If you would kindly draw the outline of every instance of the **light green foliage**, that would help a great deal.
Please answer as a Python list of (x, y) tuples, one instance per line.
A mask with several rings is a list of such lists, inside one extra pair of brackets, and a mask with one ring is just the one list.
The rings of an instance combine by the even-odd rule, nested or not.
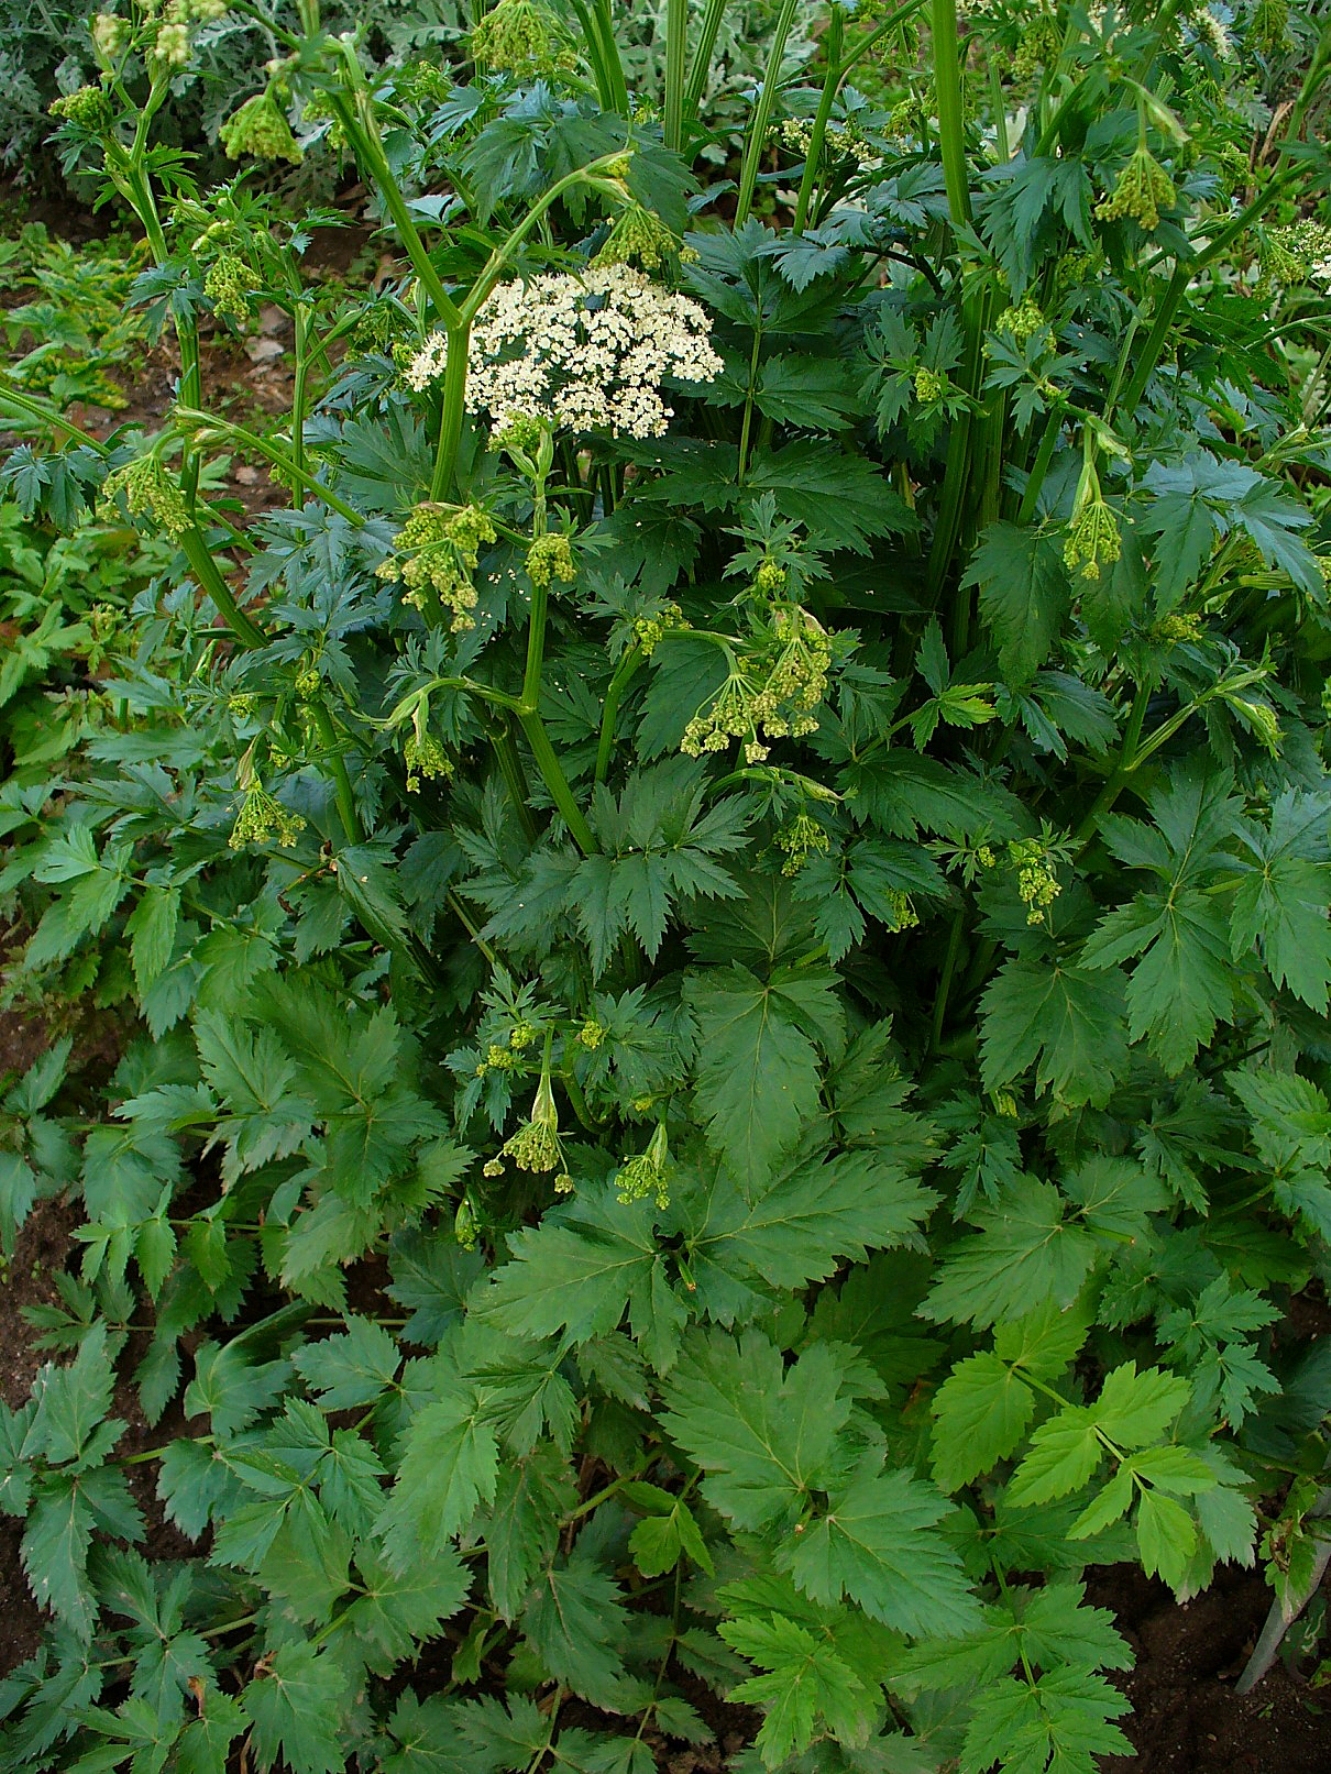
[[(22, 329), (53, 322), (0, 390), (12, 451), (0, 514), (0, 1008), (40, 1014), (50, 1045), (0, 1081), (0, 1254), (12, 1261), (39, 1215), (67, 1213), (76, 1251), (29, 1317), (42, 1364), (28, 1400), (0, 1411), (0, 1499), (48, 1630), (0, 1690), (0, 1766), (15, 1773), (648, 1774), (688, 1744), (713, 1757), (712, 1696), (755, 1709), (737, 1774), (1085, 1774), (1123, 1751), (1125, 1641), (1086, 1595), (1091, 1568), (1130, 1559), (1186, 1597), (1260, 1550), (1285, 1596), (1311, 1570), (1331, 1392), (1297, 1295), (1331, 1275), (1331, 717), (1318, 254), (1305, 220), (1325, 199), (1320, 59), (1250, 191), (1251, 119), (1292, 97), (1245, 42), (1223, 70), (1193, 14), (1049, 9), (1036, 34), (1005, 7), (973, 14), (961, 88), (946, 3), (901, 38), (866, 7), (502, 7), (449, 13), (280, 18), (261, 77), (226, 92), (229, 147), (304, 154), (297, 183), (241, 174), (211, 188), (160, 115), (228, 42), (266, 35), (216, 0), (137, 1), (93, 27), (99, 67), (51, 120), (68, 163), (137, 216), (136, 245), (73, 257), (30, 235), (0, 262)], [(241, 424), (204, 370), (222, 332), (259, 321), (290, 351), (284, 409)], [(158, 329), (180, 365), (177, 396), (143, 428), (79, 428), (97, 379)], [(321, 270), (337, 216), (305, 205), (335, 164), (383, 221), (375, 287)], [(578, 308), (587, 350), (554, 359), (530, 301), (593, 263), (616, 302)], [(261, 513), (229, 496), (235, 467), (262, 464)], [(189, 1545), (160, 1558), (155, 1510)]]

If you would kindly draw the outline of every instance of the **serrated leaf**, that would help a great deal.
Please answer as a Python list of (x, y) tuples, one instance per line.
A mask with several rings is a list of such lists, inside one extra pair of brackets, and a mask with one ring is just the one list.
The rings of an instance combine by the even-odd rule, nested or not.
[(450, 1539), (469, 1522), (479, 1503), (493, 1501), (498, 1471), (498, 1448), (494, 1429), (486, 1419), (474, 1389), (457, 1382), (419, 1412), (407, 1430), (394, 1487), (377, 1526), (391, 1570), (405, 1573), (418, 1556), (437, 1557)]
[(745, 1192), (761, 1190), (781, 1153), (791, 1145), (818, 1105), (819, 1062), (815, 1039), (834, 1039), (841, 1027), (841, 1011), (834, 994), (836, 976), (823, 969), (776, 969), (766, 982), (738, 964), (693, 977), (688, 996), (699, 1026), (700, 1052), (694, 1096), (714, 1147), (725, 1158)]
[(1071, 600), (1067, 571), (1057, 539), (1037, 528), (996, 521), (983, 532), (962, 583), (978, 587), (980, 614), (998, 643), (1000, 669), (1007, 684), (1024, 689), (1048, 656), (1059, 634)]
[(285, 1645), (261, 1662), (258, 1673), (241, 1692), (240, 1703), (252, 1724), (252, 1743), (260, 1768), (269, 1769), (283, 1757), (294, 1774), (342, 1774), (346, 1755), (339, 1742), (338, 1724), (345, 1692), (345, 1679), (339, 1667), (327, 1656), (321, 1656), (311, 1644), (301, 1641)]

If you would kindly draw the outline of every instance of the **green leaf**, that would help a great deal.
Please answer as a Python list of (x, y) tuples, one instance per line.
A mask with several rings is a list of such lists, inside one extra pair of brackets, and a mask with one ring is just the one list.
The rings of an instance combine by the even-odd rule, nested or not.
[(393, 1490), (378, 1525), (389, 1567), (399, 1574), (407, 1572), (418, 1557), (437, 1557), (450, 1538), (468, 1524), (479, 1503), (493, 1501), (498, 1473), (498, 1449), (494, 1428), (486, 1421), (475, 1388), (457, 1382), (443, 1385), (440, 1395), (418, 1413), (407, 1430)]
[(86, 1572), (94, 1518), (76, 1477), (57, 1474), (41, 1480), (28, 1513), (20, 1549), (22, 1561), (33, 1594), (39, 1605), (46, 1606), (82, 1641), (90, 1639), (96, 1615), (95, 1602)]
[(310, 1387), (319, 1395), (319, 1402), (326, 1411), (360, 1407), (375, 1401), (394, 1381), (401, 1358), (392, 1334), (374, 1321), (351, 1314), (346, 1319), (346, 1332), (306, 1346), (293, 1357), (295, 1366)]
[(692, 1511), (682, 1499), (671, 1498), (668, 1513), (649, 1515), (638, 1523), (630, 1536), (629, 1548), (643, 1577), (653, 1578), (673, 1569), (684, 1554), (710, 1575), (714, 1574), (714, 1564)]
[(564, 1223), (549, 1214), (539, 1226), (508, 1235), (513, 1260), (494, 1271), (488, 1286), (473, 1298), (472, 1316), (515, 1337), (542, 1338), (563, 1332), (574, 1342), (586, 1341), (616, 1329), (631, 1298), (640, 1302), (661, 1259), (652, 1229), (652, 1203), (620, 1204), (612, 1186), (574, 1202)]
[(338, 1666), (308, 1643), (299, 1641), (285, 1645), (261, 1662), (258, 1675), (245, 1686), (239, 1700), (253, 1726), (252, 1743), (260, 1768), (271, 1769), (281, 1756), (295, 1774), (342, 1774), (346, 1755), (339, 1741), (339, 1722), (345, 1694), (345, 1679)]
[(567, 1462), (555, 1447), (547, 1443), (537, 1446), (524, 1461), (504, 1461), (499, 1471), (495, 1495), (485, 1527), (489, 1592), (494, 1606), (507, 1622), (515, 1619), (539, 1567), (554, 1558), (560, 1526), (577, 1506), (577, 1493)]
[(765, 1766), (774, 1770), (809, 1747), (820, 1724), (853, 1740), (859, 1736), (865, 1686), (861, 1679), (836, 1653), (833, 1647), (802, 1625), (774, 1614), (766, 1620), (737, 1620), (723, 1623), (719, 1631), (728, 1644), (769, 1673), (748, 1679), (730, 1692), (730, 1701), (764, 1708), (766, 1715), (756, 1741)]
[(415, 1658), (420, 1644), (438, 1635), (442, 1622), (454, 1616), (466, 1601), (471, 1583), (471, 1575), (451, 1547), (429, 1557), (422, 1552), (407, 1571), (393, 1572), (383, 1557), (370, 1547), (358, 1548), (355, 1563), (364, 1591), (338, 1620), (338, 1627), (349, 1636), (371, 1670), (388, 1676), (399, 1663)]
[(1029, 1426), (1035, 1410), (1035, 1394), (1012, 1367), (992, 1351), (970, 1357), (957, 1364), (934, 1398), (933, 1474), (943, 1491), (953, 1492), (1013, 1453)]
[(1197, 1532), (1192, 1519), (1184, 1508), (1171, 1498), (1152, 1490), (1143, 1490), (1139, 1496), (1137, 1523), (1137, 1539), (1142, 1566), (1148, 1575), (1158, 1575), (1173, 1588), (1180, 1588), (1197, 1543)]
[(1011, 1678), (990, 1683), (976, 1697), (958, 1765), (959, 1774), (984, 1774), (996, 1764), (1022, 1774), (1095, 1774), (1096, 1758), (1103, 1755), (1132, 1756), (1135, 1752), (1125, 1735), (1110, 1721), (1132, 1710), (1130, 1700), (1101, 1676), (1076, 1668), (1054, 1668), (1032, 1682)]
[(758, 1331), (750, 1330), (738, 1341), (720, 1332), (696, 1333), (686, 1340), (684, 1354), (665, 1388), (664, 1428), (706, 1475), (703, 1488), (709, 1502), (739, 1528), (754, 1530), (796, 1519), (812, 1490), (827, 1488), (842, 1462), (836, 1439), (848, 1420), (852, 1401), (840, 1396), (836, 1359), (830, 1348), (816, 1344), (786, 1371), (779, 1351)]
[(932, 1321), (972, 1322), (978, 1327), (1017, 1318), (1046, 1303), (1069, 1305), (1079, 1291), (1095, 1252), (1088, 1233), (1064, 1221), (1064, 1201), (1053, 1184), (1022, 1176), (996, 1207), (974, 1213), (978, 1233), (962, 1240), (944, 1260), (937, 1280), (919, 1311)]
[(1331, 992), (1331, 920), (1327, 917), (1331, 896), (1331, 868), (1327, 862), (1327, 811), (1324, 797), (1288, 789), (1272, 805), (1269, 834), (1244, 827), (1242, 835), (1254, 853), (1255, 863), (1247, 867), (1235, 894), (1231, 922), (1231, 951), (1236, 962), (1257, 946), (1275, 985), (1286, 987), (1318, 1014), (1325, 1014)]
[(912, 1636), (945, 1636), (966, 1631), (977, 1622), (977, 1609), (958, 1555), (935, 1527), (952, 1506), (931, 1486), (903, 1471), (879, 1472), (867, 1466), (846, 1487), (830, 1489), (826, 1515), (808, 1523), (796, 1544), (784, 1547), (780, 1558), (801, 1590), (818, 1603), (833, 1604), (846, 1595), (874, 1619)]
[(623, 1653), (629, 1641), (630, 1627), (619, 1586), (589, 1556), (576, 1549), (562, 1568), (549, 1568), (534, 1586), (522, 1614), (522, 1625), (529, 1642), (550, 1675), (593, 1704), (611, 1712), (627, 1711), (637, 1699), (637, 1686), (624, 1670)]
[(1098, 976), (1085, 967), (1014, 958), (1007, 961), (988, 986), (981, 1002), (981, 1073), (987, 1090), (997, 1091), (1035, 1064), (1037, 1086), (1072, 1106), (1104, 1106), (1126, 1067), (1128, 1053), (1122, 984), (1118, 975)]
[(700, 1049), (694, 1096), (713, 1145), (730, 1166), (745, 1193), (762, 1189), (781, 1153), (789, 1147), (818, 1106), (819, 1066), (816, 1042), (835, 1043), (841, 1034), (842, 1014), (834, 993), (837, 977), (828, 970), (777, 968), (766, 983), (739, 964), (691, 978), (688, 998), (698, 1022)]
[(995, 521), (983, 532), (962, 583), (978, 587), (980, 615), (998, 643), (1000, 669), (1006, 682), (1014, 688), (1025, 688), (1048, 656), (1060, 632), (1071, 601), (1068, 577), (1058, 539), (1036, 528)]
[(171, 960), (178, 926), (181, 892), (179, 888), (155, 886), (145, 889), (138, 904), (126, 923), (126, 933), (131, 939), (132, 965), (140, 999), (161, 976)]

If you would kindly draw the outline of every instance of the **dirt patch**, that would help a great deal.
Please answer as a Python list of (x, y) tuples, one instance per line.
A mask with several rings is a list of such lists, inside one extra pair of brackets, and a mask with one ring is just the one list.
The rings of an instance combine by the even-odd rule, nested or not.
[(1258, 1571), (1223, 1570), (1209, 1592), (1180, 1607), (1164, 1586), (1131, 1567), (1117, 1567), (1088, 1583), (1088, 1600), (1112, 1609), (1137, 1658), (1137, 1667), (1120, 1682), (1134, 1705), (1134, 1715), (1119, 1722), (1137, 1750), (1137, 1758), (1102, 1758), (1101, 1774), (1331, 1774), (1331, 1700), (1278, 1664), (1248, 1697), (1235, 1696), (1234, 1685), (1248, 1658), (1269, 1608), (1271, 1594)]

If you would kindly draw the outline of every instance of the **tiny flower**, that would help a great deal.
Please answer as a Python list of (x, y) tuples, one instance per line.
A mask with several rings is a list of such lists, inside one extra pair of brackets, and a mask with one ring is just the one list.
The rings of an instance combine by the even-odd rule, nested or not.
[(525, 562), (527, 573), (534, 586), (545, 588), (556, 578), (565, 583), (571, 583), (576, 576), (576, 567), (569, 537), (562, 532), (553, 532), (535, 538), (530, 545)]
[(474, 63), (491, 71), (508, 73), (523, 81), (573, 70), (577, 65), (570, 40), (557, 16), (538, 0), (500, 0), (496, 6), (478, 21), (470, 36), (470, 49)]
[(303, 151), (297, 141), (270, 87), (244, 102), (219, 130), (219, 138), (229, 158), (238, 159), (245, 155), (271, 160), (281, 159), (298, 164), (303, 158)]
[(621, 1204), (628, 1205), (653, 1194), (657, 1207), (663, 1209), (669, 1205), (668, 1171), (669, 1163), (666, 1124), (660, 1121), (645, 1152), (629, 1159), (623, 1164), (616, 1178), (617, 1197)]
[(1101, 220), (1112, 221), (1130, 217), (1149, 233), (1159, 226), (1161, 209), (1168, 209), (1175, 203), (1177, 195), (1173, 180), (1142, 142), (1134, 151), (1120, 174), (1112, 194), (1098, 204), (1094, 213)]
[(115, 111), (110, 98), (102, 87), (89, 85), (55, 99), (48, 108), (51, 115), (74, 124), (93, 133), (102, 134), (109, 130), (115, 118)]
[(280, 848), (291, 848), (307, 824), (301, 816), (284, 807), (254, 779), (247, 788), (229, 840), (229, 848), (239, 850), (250, 844), (266, 845), (274, 840)]
[(247, 318), (256, 286), (255, 277), (243, 260), (232, 252), (222, 252), (207, 270), (204, 280), (204, 293), (212, 301), (215, 313), (241, 320)]
[(782, 871), (784, 876), (793, 877), (801, 871), (811, 854), (822, 854), (828, 851), (830, 844), (829, 834), (812, 816), (802, 811), (776, 834), (776, 845), (786, 856)]
[(115, 516), (117, 496), (123, 497), (126, 509), (133, 516), (148, 516), (173, 540), (179, 539), (191, 529), (191, 518), (187, 502), (178, 484), (167, 472), (156, 455), (147, 455), (111, 472), (103, 482), (98, 505), (99, 513), (106, 516)]
[[(700, 304), (663, 288), (627, 264), (592, 265), (581, 275), (551, 273), (495, 287), (482, 307), (470, 338), (467, 404), (470, 411), (488, 415), (501, 448), (524, 447), (515, 427), (531, 426), (535, 446), (541, 428), (578, 433), (599, 430), (641, 438), (662, 435), (672, 413), (660, 394), (666, 377), (693, 383), (709, 383), (723, 366), (710, 344), (710, 325)], [(406, 373), (409, 385), (420, 391), (442, 375), (447, 359), (447, 337), (437, 332), (426, 340)]]

